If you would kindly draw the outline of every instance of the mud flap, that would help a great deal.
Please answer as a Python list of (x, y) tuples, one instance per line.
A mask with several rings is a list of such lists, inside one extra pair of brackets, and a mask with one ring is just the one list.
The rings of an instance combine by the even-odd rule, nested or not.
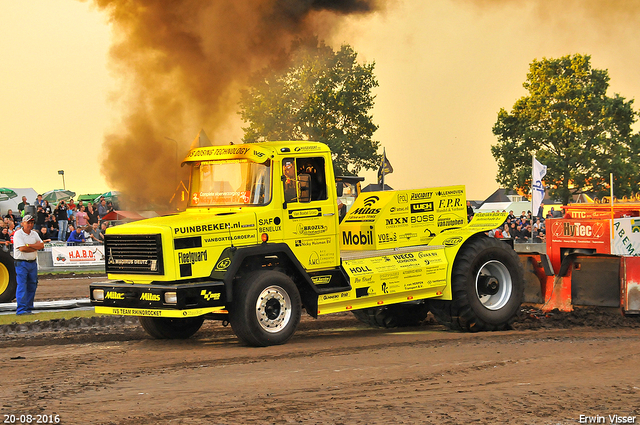
[(621, 257), (596, 257), (578, 256), (574, 259), (571, 274), (571, 297), (573, 305), (609, 307), (620, 307), (620, 279)]
[(622, 293), (622, 302), (623, 312), (626, 314), (640, 314), (640, 258), (636, 257), (623, 257), (621, 275), (623, 288)]
[(543, 254), (535, 254), (519, 253), (520, 261), (525, 272), (524, 277), (524, 297), (523, 302), (527, 303), (540, 304), (545, 303), (545, 293), (549, 292), (554, 280), (552, 278), (554, 274), (552, 266), (547, 255)]

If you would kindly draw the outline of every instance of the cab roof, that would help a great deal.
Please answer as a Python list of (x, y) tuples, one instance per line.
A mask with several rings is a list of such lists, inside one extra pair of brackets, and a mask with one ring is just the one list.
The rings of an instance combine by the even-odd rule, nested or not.
[(308, 141), (274, 141), (272, 142), (264, 142), (234, 145), (200, 147), (191, 150), (187, 156), (183, 161), (183, 165), (191, 162), (217, 160), (240, 159), (248, 159), (252, 161), (261, 163), (265, 161), (269, 158), (274, 158), (277, 156), (285, 156), (293, 154), (316, 153), (330, 153), (328, 146), (320, 142)]

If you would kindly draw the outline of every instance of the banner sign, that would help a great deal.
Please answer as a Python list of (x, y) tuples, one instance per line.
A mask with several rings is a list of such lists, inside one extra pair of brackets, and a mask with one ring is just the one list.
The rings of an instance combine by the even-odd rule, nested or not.
[(612, 254), (626, 256), (640, 256), (640, 218), (636, 217), (632, 217), (630, 218), (620, 218), (614, 220), (614, 234), (611, 252)]
[(104, 245), (81, 245), (77, 246), (68, 246), (52, 247), (51, 251), (53, 263), (54, 266), (94, 266), (104, 266), (105, 264)]

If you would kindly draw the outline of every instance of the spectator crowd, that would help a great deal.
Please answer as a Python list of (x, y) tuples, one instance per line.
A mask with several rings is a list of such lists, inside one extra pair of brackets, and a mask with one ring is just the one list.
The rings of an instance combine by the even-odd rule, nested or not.
[(113, 204), (102, 197), (95, 203), (79, 201), (76, 204), (72, 198), (67, 202), (63, 200), (59, 201), (55, 206), (42, 199), (42, 195), (38, 195), (31, 205), (26, 196), (22, 196), (22, 201), (18, 206), (18, 211), (8, 210), (0, 223), (0, 245), (4, 251), (12, 250), (13, 238), (16, 231), (21, 228), (21, 222), (27, 207), (32, 206), (31, 211), (35, 210), (35, 222), (34, 229), (45, 243), (55, 241), (62, 242), (68, 245), (85, 244), (104, 244), (104, 234), (110, 222), (102, 219), (109, 213), (114, 210)]

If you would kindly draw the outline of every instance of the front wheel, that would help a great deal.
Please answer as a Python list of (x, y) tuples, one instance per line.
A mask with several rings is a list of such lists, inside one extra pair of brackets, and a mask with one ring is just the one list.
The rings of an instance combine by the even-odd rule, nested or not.
[(0, 302), (10, 302), (15, 299), (17, 282), (16, 281), (16, 276), (13, 258), (11, 256), (0, 249)]
[(201, 327), (204, 321), (204, 317), (198, 317), (179, 319), (165, 318), (139, 317), (139, 322), (147, 333), (154, 338), (159, 339), (187, 339), (196, 333)]
[(301, 299), (295, 283), (286, 275), (280, 272), (270, 270), (254, 272), (235, 285), (233, 301), (229, 308), (229, 321), (237, 337), (249, 346), (268, 346), (282, 344), (291, 338), (299, 324), (301, 313)]
[(486, 237), (478, 237), (467, 242), (458, 253), (453, 266), (451, 282), (453, 299), (449, 301), (441, 300), (430, 300), (429, 305), (431, 311), (439, 323), (455, 330), (479, 331), (507, 330), (515, 317), (522, 302), (524, 291), (523, 270), (517, 254), (508, 245), (495, 239)]

